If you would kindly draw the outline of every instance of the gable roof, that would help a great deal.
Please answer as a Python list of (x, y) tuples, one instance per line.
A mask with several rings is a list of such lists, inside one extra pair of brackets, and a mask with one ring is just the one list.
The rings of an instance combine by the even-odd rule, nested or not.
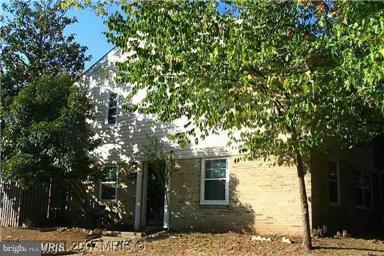
[(115, 50), (117, 50), (117, 47), (115, 46), (108, 51), (93, 64), (87, 69), (82, 73), (82, 76), (87, 75), (92, 71), (98, 67), (102, 64), (102, 62), (106, 60), (108, 55)]

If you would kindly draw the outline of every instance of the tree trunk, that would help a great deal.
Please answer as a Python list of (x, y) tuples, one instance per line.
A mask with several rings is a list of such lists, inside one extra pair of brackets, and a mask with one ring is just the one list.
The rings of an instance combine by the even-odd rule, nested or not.
[(297, 156), (297, 173), (299, 180), (300, 197), (301, 205), (302, 216), (303, 232), (303, 244), (304, 248), (308, 251), (312, 249), (311, 235), (310, 232), (309, 211), (309, 210), (306, 191), (305, 184), (304, 175), (303, 162), (301, 154), (298, 151)]

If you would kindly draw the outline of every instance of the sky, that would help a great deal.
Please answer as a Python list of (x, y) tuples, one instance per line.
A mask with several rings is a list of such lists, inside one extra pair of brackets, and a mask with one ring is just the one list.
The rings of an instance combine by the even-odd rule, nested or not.
[(103, 33), (103, 32), (107, 31), (107, 25), (103, 23), (106, 19), (96, 15), (92, 10), (86, 9), (79, 10), (73, 9), (68, 12), (68, 16), (75, 16), (79, 22), (67, 27), (64, 31), (66, 35), (73, 33), (75, 34), (75, 40), (82, 45), (88, 47), (88, 52), (86, 52), (92, 56), (92, 59), (85, 64), (85, 70), (89, 68), (93, 64), (106, 54), (109, 50), (113, 48), (112, 44), (107, 42), (107, 40)]

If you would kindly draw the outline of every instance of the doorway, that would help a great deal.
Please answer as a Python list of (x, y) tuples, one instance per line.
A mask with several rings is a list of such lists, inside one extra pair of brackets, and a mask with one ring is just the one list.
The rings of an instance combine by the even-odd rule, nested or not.
[(164, 161), (153, 161), (148, 163), (147, 176), (147, 185), (146, 202), (145, 221), (147, 226), (163, 226), (164, 220), (164, 210), (165, 190), (165, 186), (166, 174), (165, 176), (166, 165)]

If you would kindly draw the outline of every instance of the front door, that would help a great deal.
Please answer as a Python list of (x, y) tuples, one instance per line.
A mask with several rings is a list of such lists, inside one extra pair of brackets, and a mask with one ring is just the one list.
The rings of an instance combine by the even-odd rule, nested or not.
[(147, 190), (146, 213), (146, 224), (149, 226), (163, 226), (164, 218), (164, 207), (165, 185), (165, 162), (161, 161), (152, 161), (154, 162), (149, 162), (148, 167)]

